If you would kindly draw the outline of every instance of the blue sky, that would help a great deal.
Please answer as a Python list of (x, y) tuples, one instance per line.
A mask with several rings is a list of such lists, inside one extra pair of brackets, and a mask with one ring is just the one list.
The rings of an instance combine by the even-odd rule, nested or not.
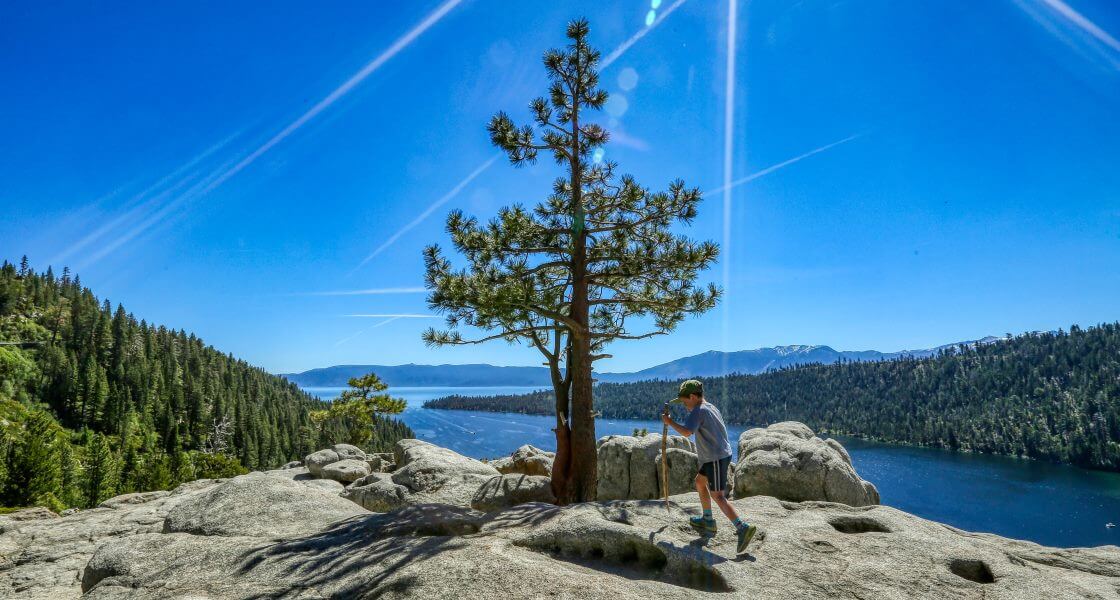
[[(530, 169), (512, 169), (490, 146), (483, 126), (498, 109), (525, 121), (527, 101), (545, 91), (541, 52), (561, 44), (566, 21), (585, 15), (603, 55), (623, 49), (601, 75), (614, 100), (599, 119), (616, 134), (605, 155), (654, 190), (676, 177), (709, 192), (689, 236), (724, 241), (724, 182), (754, 178), (731, 189), (726, 303), (667, 337), (616, 344), (601, 370), (631, 370), (702, 351), (800, 343), (882, 351), (926, 347), (975, 337), (1116, 321), (1120, 310), (1120, 6), (1109, 0), (1036, 0), (916, 2), (739, 0), (732, 28), (728, 1), (686, 0), (639, 1), (546, 3), (451, 0), (402, 3), (334, 2), (7, 3), (0, 7), (0, 123), (0, 256), (14, 262), (26, 253), (35, 267), (70, 265), (95, 292), (153, 322), (193, 331), (215, 346), (278, 373), (340, 363), (454, 363), (539, 364), (535, 351), (498, 342), (463, 348), (427, 350), (419, 339), (432, 318), (349, 317), (344, 315), (429, 315), (422, 292), (422, 246), (446, 239), (442, 221), (451, 207), (487, 218), (503, 205), (541, 200), (558, 171), (547, 160)], [(724, 282), (723, 263), (704, 278)], [(736, 60), (728, 78), (729, 47)]]

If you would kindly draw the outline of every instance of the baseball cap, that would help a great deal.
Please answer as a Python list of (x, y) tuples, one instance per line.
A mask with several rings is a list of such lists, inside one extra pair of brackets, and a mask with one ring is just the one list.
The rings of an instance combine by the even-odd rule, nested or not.
[(687, 397), (691, 394), (695, 394), (703, 396), (703, 385), (701, 381), (693, 379), (689, 379), (681, 383), (679, 390), (678, 397), (672, 400), (671, 402), (679, 402), (681, 398)]

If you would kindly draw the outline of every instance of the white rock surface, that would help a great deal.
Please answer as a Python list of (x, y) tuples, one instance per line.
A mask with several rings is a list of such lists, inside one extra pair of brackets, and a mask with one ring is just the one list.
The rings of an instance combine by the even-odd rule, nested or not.
[(555, 453), (542, 450), (531, 445), (526, 444), (518, 448), (511, 456), (492, 461), (490, 464), (503, 474), (520, 474), (551, 477)]
[(622, 501), (579, 504), (562, 508), (544, 504), (526, 504), (486, 515), (457, 506), (422, 504), (383, 514), (364, 514), (326, 525), (322, 530), (279, 541), (251, 536), (233, 537), (146, 533), (123, 536), (104, 542), (83, 571), (82, 584), (90, 599), (191, 597), (216, 599), (257, 597), (516, 598), (629, 599), (719, 597), (822, 600), (836, 598), (919, 599), (1051, 599), (1116, 598), (1120, 567), (1120, 548), (1057, 550), (987, 535), (966, 533), (885, 507), (856, 508), (830, 503), (785, 503), (765, 496), (733, 501), (739, 510), (763, 529), (747, 555), (735, 556), (732, 527), (723, 519), (716, 537), (701, 543), (684, 521), (699, 510), (696, 493), (674, 497), (668, 514), (659, 501)]
[(471, 507), (479, 511), (489, 512), (531, 502), (556, 503), (551, 487), (551, 478), (539, 475), (527, 475), (518, 473), (496, 476), (487, 481), (476, 491), (471, 503)]
[(246, 536), (277, 538), (286, 538), (321, 530), (326, 525), (367, 511), (333, 493), (284, 478), (256, 472), (236, 477), (182, 501), (168, 512), (164, 529), (165, 534), (178, 532), (209, 536)]
[(372, 470), (366, 460), (362, 459), (344, 459), (325, 466), (321, 469), (322, 478), (333, 480), (345, 484), (351, 483), (369, 474)]
[(734, 496), (740, 498), (755, 495), (763, 495), (791, 501), (823, 500), (857, 506), (879, 504), (879, 493), (873, 484), (860, 478), (852, 466), (849, 455), (837, 441), (818, 439), (806, 425), (795, 422), (782, 422), (764, 428), (755, 428), (744, 432), (739, 439), (739, 461), (735, 470)]
[[(236, 598), (579, 598), (613, 600), (709, 597), (799, 599), (973, 600), (1117, 598), (1120, 594), (1120, 548), (1056, 549), (986, 534), (969, 533), (883, 506), (854, 507), (828, 502), (784, 502), (764, 495), (732, 500), (741, 514), (762, 529), (746, 555), (735, 555), (733, 528), (720, 515), (717, 535), (700, 540), (685, 521), (700, 511), (696, 493), (674, 496), (667, 512), (659, 500), (595, 502), (562, 507), (530, 502), (487, 514), (460, 506), (418, 503), (387, 513), (369, 513), (336, 496), (310, 487), (308, 473), (291, 476), (256, 473), (226, 481), (202, 480), (168, 492), (130, 494), (62, 518), (35, 509), (0, 517), (0, 597), (43, 599), (89, 599)], [(409, 444), (401, 453), (411, 463), (433, 464), (443, 457), (447, 467), (468, 467), (456, 455)], [(424, 471), (413, 469), (411, 477), (418, 480)]]
[(349, 444), (343, 444), (342, 443), (333, 445), (331, 449), (339, 456), (339, 460), (351, 459), (360, 460), (366, 460), (367, 456), (364, 452), (357, 447)]
[(322, 478), (322, 468), (337, 461), (341, 460), (337, 452), (331, 449), (324, 449), (313, 453), (304, 458), (304, 463), (313, 477)]
[(461, 507), (469, 507), (476, 492), (486, 481), (500, 474), (492, 466), (420, 440), (408, 439), (397, 442), (394, 452), (397, 469), (391, 473), (374, 473), (355, 481), (342, 495), (372, 511), (385, 511), (416, 504), (440, 503)]
[[(598, 441), (598, 500), (633, 499), (651, 499), (661, 497), (660, 479), (661, 475), (660, 453), (662, 437), (659, 432), (640, 437), (621, 435), (605, 436)], [(694, 479), (698, 469), (694, 446), (690, 440), (681, 436), (670, 435), (667, 442), (671, 464), (677, 466), (670, 471), (670, 493), (684, 493), (695, 489)], [(690, 453), (692, 457), (690, 463), (688, 457)]]

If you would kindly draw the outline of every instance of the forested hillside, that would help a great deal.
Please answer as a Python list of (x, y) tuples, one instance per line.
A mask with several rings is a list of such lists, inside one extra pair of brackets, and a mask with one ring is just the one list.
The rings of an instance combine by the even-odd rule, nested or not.
[[(786, 420), (803, 421), (815, 430), (889, 441), (969, 451), (1020, 456), (1110, 470), (1120, 469), (1120, 322), (1066, 332), (1028, 334), (989, 344), (956, 346), (929, 358), (900, 358), (879, 362), (842, 362), (786, 368), (765, 374), (706, 379), (709, 399), (718, 405), (728, 422), (740, 424), (766, 424)], [(663, 401), (676, 393), (676, 380), (619, 384), (602, 383), (595, 387), (596, 407), (607, 418), (656, 419)], [(429, 402), (430, 407), (551, 414), (552, 407), (544, 394), (487, 398), (452, 397)], [(726, 385), (727, 401), (720, 399)]]
[[(194, 335), (139, 321), (123, 309), (100, 301), (66, 270), (58, 278), (49, 268), (45, 274), (32, 273), (25, 260), (18, 268), (6, 262), (0, 268), (0, 506), (46, 505), (56, 509), (71, 506), (93, 506), (113, 494), (168, 488), (194, 478), (227, 476), (250, 469), (276, 466), (333, 442), (349, 439), (350, 428), (360, 423), (332, 421), (316, 426), (308, 413), (326, 405), (299, 390), (296, 385), (208, 346)], [(376, 416), (371, 448), (385, 449), (400, 437), (412, 437), (411, 431), (399, 421)]]

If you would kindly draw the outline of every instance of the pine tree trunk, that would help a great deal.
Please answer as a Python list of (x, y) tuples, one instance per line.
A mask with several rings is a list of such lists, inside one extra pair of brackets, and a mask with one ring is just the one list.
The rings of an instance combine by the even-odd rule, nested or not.
[[(571, 352), (568, 367), (572, 372), (570, 395), (571, 456), (570, 497), (572, 502), (595, 501), (597, 493), (597, 454), (593, 408), (592, 385), (591, 334), (589, 326), (589, 302), (586, 253), (586, 236), (581, 222), (577, 222), (572, 265), (572, 287), (570, 316), (578, 328), (571, 333)], [(582, 215), (582, 195), (580, 191), (580, 178), (578, 172), (573, 178), (573, 191), (577, 209)]]
[[(562, 393), (557, 389), (557, 454), (554, 460), (552, 485), (557, 500), (561, 505), (595, 500), (597, 492), (597, 454), (593, 408), (591, 368), (591, 341), (589, 323), (589, 301), (587, 271), (587, 237), (584, 218), (582, 178), (581, 131), (579, 125), (579, 111), (582, 91), (577, 82), (572, 88), (574, 103), (571, 125), (571, 144), (568, 148), (572, 220), (571, 292), (568, 317), (573, 321), (570, 333), (570, 351), (566, 365), (572, 383)], [(571, 83), (579, 81), (582, 74), (577, 74)]]
[(554, 430), (556, 439), (556, 452), (553, 463), (551, 484), (553, 493), (559, 504), (564, 505), (571, 502), (571, 483), (570, 479), (571, 469), (571, 432), (568, 417), (570, 404), (567, 387), (556, 383), (554, 387), (556, 398), (556, 426)]
[(574, 340), (576, 357), (571, 388), (571, 468), (571, 493), (574, 502), (595, 501), (597, 494), (597, 455), (595, 425), (593, 406), (590, 348), (589, 340), (584, 336)]

